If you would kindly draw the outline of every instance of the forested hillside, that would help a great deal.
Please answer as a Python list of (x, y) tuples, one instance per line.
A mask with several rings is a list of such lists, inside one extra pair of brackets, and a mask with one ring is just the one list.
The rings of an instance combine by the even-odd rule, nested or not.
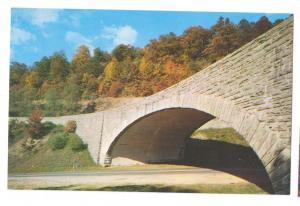
[[(10, 70), (10, 101), (9, 116), (27, 116), (35, 109), (41, 109), (45, 116), (53, 116), (89, 112), (93, 112), (93, 100), (99, 97), (148, 96), (172, 85), (193, 74), (235, 50), (271, 28), (283, 20), (277, 20), (273, 23), (269, 21), (267, 17), (263, 16), (256, 22), (250, 22), (244, 19), (237, 24), (221, 17), (211, 28), (207, 29), (200, 26), (193, 26), (186, 29), (179, 37), (173, 33), (166, 34), (152, 40), (143, 48), (136, 48), (130, 45), (119, 45), (110, 53), (105, 52), (98, 48), (94, 49), (92, 55), (87, 47), (83, 45), (78, 48), (70, 62), (62, 52), (57, 52), (36, 62), (31, 66), (16, 62), (11, 63)], [(88, 100), (92, 109), (82, 109), (82, 102)]]

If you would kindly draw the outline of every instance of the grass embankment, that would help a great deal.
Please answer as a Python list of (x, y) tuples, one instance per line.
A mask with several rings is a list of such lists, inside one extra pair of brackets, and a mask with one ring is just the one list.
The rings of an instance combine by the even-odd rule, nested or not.
[(113, 191), (136, 192), (166, 192), (189, 193), (210, 193), (233, 194), (267, 194), (265, 191), (258, 187), (254, 184), (251, 183), (245, 184), (246, 183), (225, 185), (203, 184), (181, 185), (162, 185), (158, 184), (132, 185), (126, 185), (108, 186), (93, 184), (87, 184), (55, 185), (37, 185), (25, 183), (14, 182), (9, 183), (11, 189), (22, 189), (27, 188), (25, 189), (48, 190), (55, 190), (90, 191)]
[[(250, 183), (248, 184), (243, 184), (221, 185), (207, 185), (203, 184), (201, 185), (197, 184), (193, 185), (169, 185), (171, 186), (165, 185), (135, 185), (113, 186), (99, 187), (84, 185), (76, 188), (76, 186), (70, 189), (75, 190), (79, 190), (102, 191), (115, 191), (150, 192), (170, 192), (193, 193), (221, 193), (234, 194), (232, 193), (239, 194), (263, 194), (267, 193), (255, 185)], [(40, 188), (43, 189), (48, 189), (46, 188)]]
[[(26, 135), (26, 123), (22, 122), (17, 122), (10, 125), (10, 130), (11, 130), (8, 159), (8, 174), (26, 173), (49, 172), (68, 172), (110, 170), (138, 170), (143, 169), (184, 168), (193, 168), (192, 166), (176, 165), (164, 164), (146, 165), (118, 166), (114, 166), (106, 168), (102, 167), (99, 165), (95, 164), (86, 148), (74, 151), (74, 143), (80, 142), (80, 138), (75, 133), (66, 133), (63, 126), (59, 125), (54, 125), (50, 123), (43, 123), (43, 134), (40, 139), (34, 140), (34, 144), (26, 145), (27, 140)], [(55, 145), (58, 149), (54, 149)], [(63, 146), (63, 148), (59, 148)]]
[[(17, 173), (44, 172), (66, 171), (79, 170), (86, 167), (94, 167), (96, 166), (91, 157), (86, 147), (79, 150), (74, 151), (74, 144), (80, 143), (80, 138), (76, 134), (72, 133), (70, 134), (65, 132), (63, 126), (54, 126), (46, 132), (46, 134), (39, 139), (34, 141), (32, 144), (28, 145), (27, 143), (28, 139), (24, 137), (19, 139), (16, 143), (9, 145), (8, 166), (8, 174)], [(64, 144), (62, 148), (55, 149), (54, 143)], [(56, 140), (58, 139), (63, 139), (62, 143)]]
[[(48, 172), (69, 171), (86, 171), (111, 170), (126, 169), (130, 170), (147, 169), (178, 168), (191, 168), (192, 166), (162, 164), (148, 165), (137, 165), (125, 167), (117, 166), (108, 168), (104, 168), (94, 163), (87, 149), (84, 149), (80, 151), (76, 151), (72, 150), (72, 142), (77, 139), (81, 139), (75, 134), (66, 134), (62, 125), (50, 125), (46, 123), (44, 134), (35, 144), (32, 148), (27, 148), (23, 145), (27, 142), (24, 136), (26, 127), (27, 126), (20, 122), (19, 125), (14, 128), (17, 132), (12, 142), (9, 147), (9, 161), (8, 170), (9, 174), (18, 173)], [(221, 129), (212, 129), (198, 130), (191, 136), (194, 138), (204, 140), (211, 140), (245, 146), (249, 147), (247, 143), (233, 128), (223, 128)], [(53, 150), (53, 140), (58, 136), (66, 137), (68, 140), (65, 146), (60, 149)]]
[(248, 143), (247, 143), (243, 137), (232, 128), (223, 128), (217, 129), (213, 128), (215, 129), (207, 129), (199, 130), (195, 131), (192, 135), (192, 139), (193, 138), (204, 140), (211, 140), (215, 141), (224, 142), (232, 144), (239, 145), (247, 147), (249, 147)]
[(262, 164), (256, 154), (242, 136), (237, 133), (233, 128), (222, 128), (220, 129), (209, 129), (199, 130), (194, 133), (191, 138), (187, 139), (185, 150), (185, 163), (196, 166), (203, 167), (207, 167), (211, 169), (221, 170), (228, 169), (241, 169), (245, 170), (250, 169), (255, 169), (264, 171), (264, 168)]
[[(66, 134), (62, 125), (57, 125), (45, 124), (45, 130), (43, 136), (38, 140), (36, 140), (34, 145), (29, 148), (24, 147), (26, 140), (25, 136), (26, 124), (20, 122), (12, 128), (15, 132), (14, 137), (9, 146), (9, 161), (8, 170), (9, 174), (18, 173), (46, 172), (69, 171), (86, 171), (111, 170), (126, 169), (130, 170), (147, 169), (176, 168), (180, 168), (184, 167), (188, 168), (192, 166), (162, 164), (152, 165), (137, 165), (125, 167), (115, 166), (116, 167), (104, 168), (95, 164), (86, 148), (80, 151), (76, 151), (72, 150), (72, 142), (76, 141), (76, 139), (81, 139), (75, 134)], [(222, 129), (213, 129), (197, 130), (192, 136), (195, 138), (205, 140), (212, 140), (245, 146), (249, 146), (242, 137), (231, 128), (224, 128)], [(53, 150), (53, 141), (58, 136), (65, 137), (67, 140), (66, 145), (60, 149)]]

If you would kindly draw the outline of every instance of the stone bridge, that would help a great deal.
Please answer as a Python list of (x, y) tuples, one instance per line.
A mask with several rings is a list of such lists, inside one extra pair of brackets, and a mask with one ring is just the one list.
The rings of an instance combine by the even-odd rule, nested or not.
[(64, 124), (69, 120), (75, 120), (77, 124), (77, 133), (88, 146), (89, 152), (96, 163), (103, 165), (124, 165), (177, 160), (182, 158), (186, 138), (190, 136), (196, 129), (215, 117), (224, 121), (243, 136), (263, 163), (271, 181), (275, 192), (279, 194), (288, 194), (290, 186), (290, 159), (292, 99), (292, 76), (293, 18), (291, 17), (282, 23), (234, 52), (203, 70), (173, 86), (151, 96), (139, 99), (132, 103), (123, 105), (117, 108), (89, 114), (57, 117), (48, 117), (43, 120), (59, 124)]

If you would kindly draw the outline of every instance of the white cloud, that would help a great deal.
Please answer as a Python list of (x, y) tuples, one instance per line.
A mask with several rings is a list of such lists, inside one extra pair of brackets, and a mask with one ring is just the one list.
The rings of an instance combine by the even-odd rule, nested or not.
[(69, 31), (65, 34), (65, 40), (72, 44), (76, 47), (80, 46), (81, 45), (87, 45), (85, 46), (89, 47), (91, 54), (93, 53), (94, 46), (90, 45), (92, 44), (92, 40), (88, 38), (77, 32)]
[(113, 40), (114, 47), (120, 44), (128, 44), (133, 45), (136, 41), (138, 34), (138, 33), (135, 29), (128, 25), (124, 25), (126, 26), (114, 27), (116, 26), (106, 27), (103, 30), (103, 32), (102, 37), (104, 38)]
[(42, 27), (43, 26), (48, 23), (52, 23), (58, 21), (60, 12), (60, 10), (50, 9), (32, 9), (28, 10), (25, 10), (21, 15), (22, 18), (30, 22), (31, 24)]
[(68, 31), (65, 36), (65, 40), (71, 43), (78, 44), (87, 44), (85, 43), (90, 44), (92, 42), (91, 39), (87, 38), (81, 34), (77, 32), (69, 31)]
[(12, 44), (20, 44), (24, 43), (28, 41), (35, 40), (36, 38), (33, 34), (27, 31), (16, 27), (12, 27), (11, 32), (11, 38)]

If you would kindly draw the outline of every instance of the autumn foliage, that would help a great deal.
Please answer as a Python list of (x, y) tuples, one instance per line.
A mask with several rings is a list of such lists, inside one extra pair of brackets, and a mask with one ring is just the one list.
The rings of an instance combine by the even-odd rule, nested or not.
[(71, 120), (67, 122), (64, 127), (65, 132), (70, 133), (74, 133), (76, 130), (77, 126), (76, 121), (72, 120)]
[(30, 115), (28, 121), (28, 131), (29, 137), (33, 138), (34, 139), (38, 139), (40, 137), (43, 127), (42, 122), (41, 122), (43, 118), (43, 114), (41, 110), (34, 110)]
[[(36, 107), (42, 110), (46, 116), (54, 116), (78, 113), (83, 111), (80, 107), (80, 102), (95, 100), (99, 97), (144, 96), (149, 96), (170, 86), (190, 76), (237, 49), (282, 21), (277, 19), (273, 24), (267, 17), (263, 16), (256, 23), (243, 19), (237, 24), (233, 23), (230, 19), (221, 17), (210, 29), (195, 25), (188, 28), (180, 35), (171, 32), (160, 36), (156, 39), (152, 39), (143, 49), (123, 44), (117, 46), (109, 53), (96, 48), (92, 53), (86, 45), (79, 46), (70, 62), (63, 52), (57, 52), (34, 63), (32, 67), (17, 62), (11, 63), (10, 84), (10, 116), (28, 116)], [(33, 136), (38, 126), (32, 130)]]

